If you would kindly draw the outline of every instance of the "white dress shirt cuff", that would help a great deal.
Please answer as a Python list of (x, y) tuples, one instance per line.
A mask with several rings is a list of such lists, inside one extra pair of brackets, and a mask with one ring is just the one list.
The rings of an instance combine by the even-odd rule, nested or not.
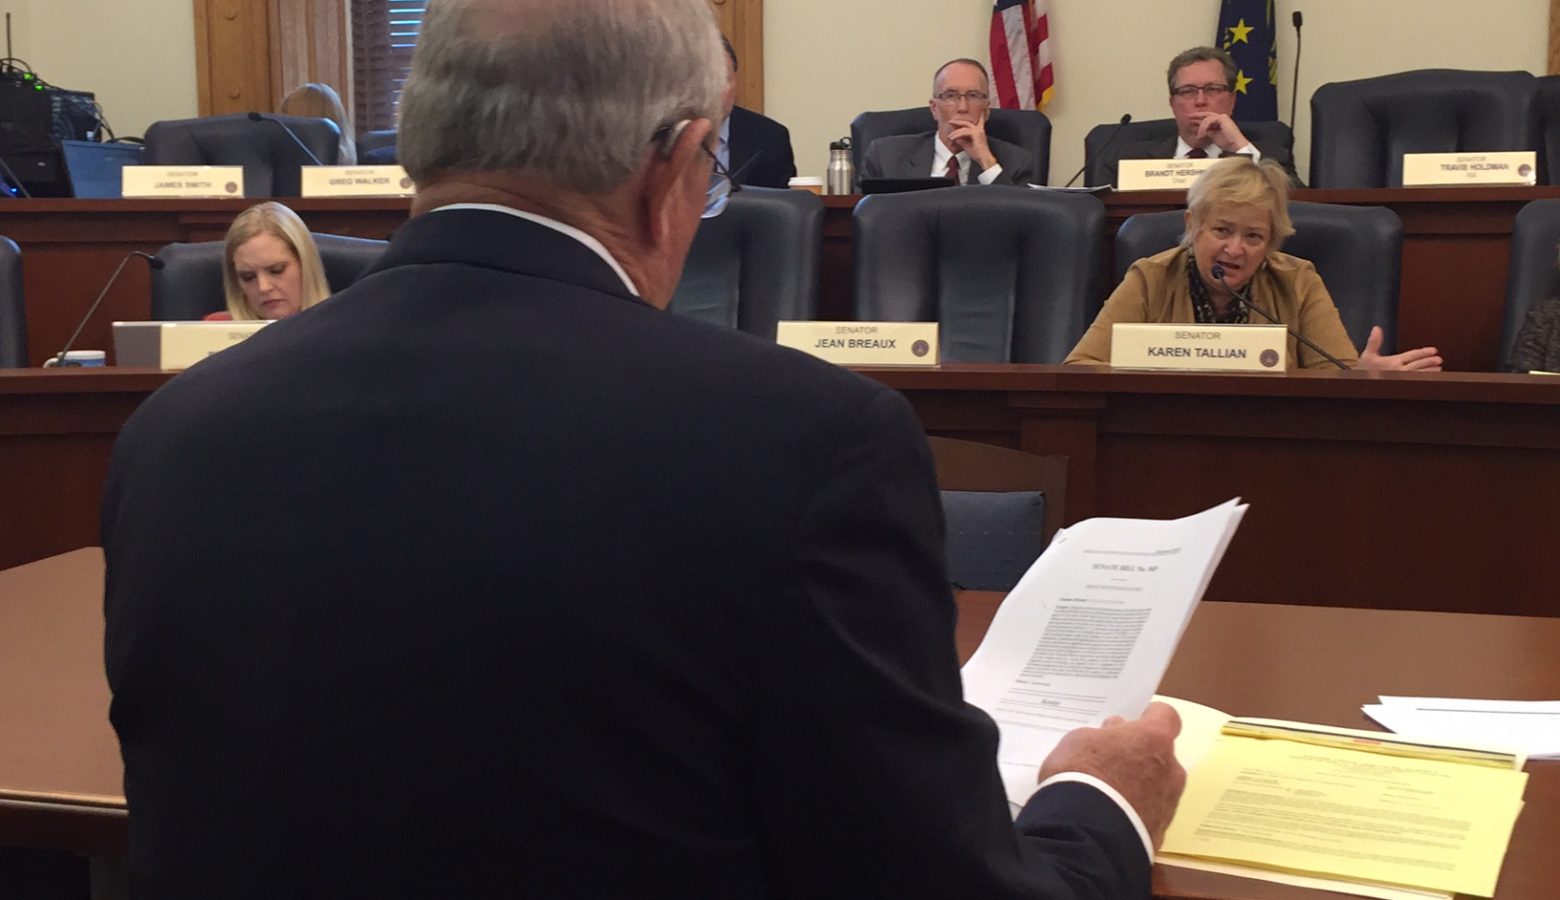
[(1250, 156), (1254, 162), (1260, 162), (1262, 157), (1260, 150), (1258, 150), (1254, 143), (1249, 142), (1234, 152), (1237, 154)]
[(1000, 164), (994, 163), (991, 167), (983, 170), (978, 174), (977, 179), (982, 185), (991, 185), (1002, 173), (1002, 168)]
[(1064, 782), (1077, 782), (1089, 785), (1100, 791), (1111, 800), (1123, 811), (1138, 834), (1150, 862), (1154, 860), (1154, 850), (1151, 838), (1139, 815), (1131, 805), (1118, 791), (1102, 780), (1089, 774), (1078, 772), (1061, 772), (1046, 779), (1040, 783), (1036, 793), (1044, 790), (1047, 786)]

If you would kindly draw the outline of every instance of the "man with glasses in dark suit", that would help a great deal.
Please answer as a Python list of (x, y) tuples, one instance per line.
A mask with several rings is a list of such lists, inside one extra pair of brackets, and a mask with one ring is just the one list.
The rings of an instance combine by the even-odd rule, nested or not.
[(933, 132), (915, 135), (895, 135), (876, 139), (865, 150), (860, 177), (887, 178), (950, 177), (957, 184), (992, 184), (1027, 185), (1035, 179), (1036, 160), (1023, 148), (986, 135), (985, 125), (990, 113), (989, 77), (983, 65), (973, 59), (956, 59), (945, 64), (935, 72), (930, 109), (938, 128)]
[(1107, 165), (1110, 184), (1116, 184), (1119, 161), (1125, 159), (1200, 159), (1232, 154), (1246, 155), (1256, 162), (1268, 157), (1280, 163), (1293, 179), (1295, 175), (1292, 154), (1283, 146), (1271, 146), (1248, 139), (1233, 119), (1240, 87), (1238, 69), (1232, 57), (1224, 50), (1212, 47), (1196, 47), (1178, 54), (1169, 64), (1167, 74), (1170, 107), (1175, 120), (1177, 134), (1162, 139), (1118, 144), (1111, 153)]

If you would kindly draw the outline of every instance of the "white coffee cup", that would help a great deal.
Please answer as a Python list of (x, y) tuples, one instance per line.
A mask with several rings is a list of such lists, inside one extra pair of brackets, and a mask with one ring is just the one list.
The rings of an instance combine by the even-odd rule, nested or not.
[(59, 355), (50, 358), (44, 363), (44, 367), (104, 367), (106, 363), (106, 352), (102, 350), (74, 350), (66, 352), (62, 361)]
[(788, 185), (792, 189), (806, 190), (819, 195), (823, 193), (824, 184), (822, 177), (806, 176), (798, 176), (790, 179)]

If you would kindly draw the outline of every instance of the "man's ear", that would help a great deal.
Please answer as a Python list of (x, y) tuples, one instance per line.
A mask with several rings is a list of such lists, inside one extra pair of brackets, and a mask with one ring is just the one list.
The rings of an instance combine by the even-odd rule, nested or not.
[(709, 119), (693, 119), (671, 130), (653, 149), (647, 168), (642, 197), (649, 240), (656, 245), (664, 244), (675, 232), (681, 216), (686, 216), (686, 211), (681, 208), (690, 190), (688, 179), (694, 179), (701, 188), (708, 186), (709, 161), (702, 145), (714, 128)]

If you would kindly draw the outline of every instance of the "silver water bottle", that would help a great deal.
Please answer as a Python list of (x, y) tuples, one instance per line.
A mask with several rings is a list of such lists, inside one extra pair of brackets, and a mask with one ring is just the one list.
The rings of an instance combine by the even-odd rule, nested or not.
[(854, 193), (854, 168), (851, 158), (851, 139), (846, 137), (830, 143), (830, 157), (826, 172), (826, 194), (843, 195)]

